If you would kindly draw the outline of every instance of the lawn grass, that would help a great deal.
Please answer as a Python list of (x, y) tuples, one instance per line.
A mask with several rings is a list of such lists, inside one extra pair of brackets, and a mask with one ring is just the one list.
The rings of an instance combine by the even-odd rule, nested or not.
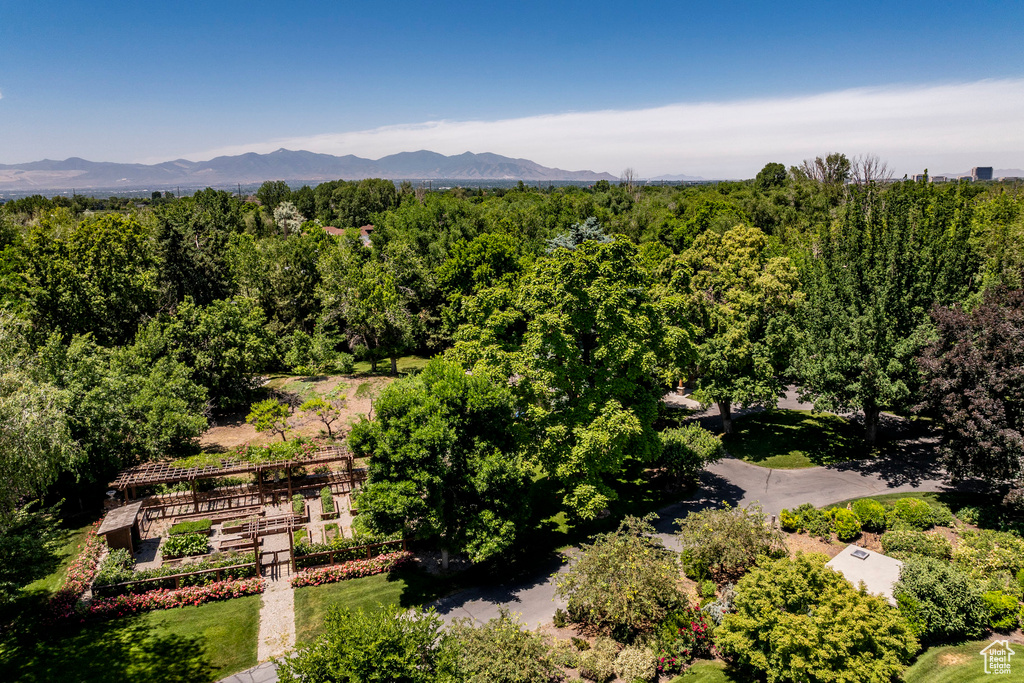
[(19, 627), (6, 632), (0, 646), (0, 663), (5, 676), (28, 683), (56, 681), (96, 682), (117, 681), (214, 681), (256, 664), (260, 595), (195, 606), (156, 611), (128, 618), (70, 626), (65, 629), (43, 629), (29, 620), (20, 620)]
[[(418, 372), (424, 368), (430, 359), (413, 355), (399, 358), (397, 362), (398, 374), (406, 374)], [(354, 375), (389, 375), (391, 368), (390, 359), (383, 359), (378, 362), (376, 374), (371, 371), (371, 363), (368, 361), (359, 361), (354, 364)]]
[(335, 606), (371, 610), (381, 606), (398, 605), (404, 607), (422, 606), (446, 594), (450, 586), (445, 580), (431, 576), (420, 568), (396, 570), (388, 574), (382, 574), (318, 586), (304, 587), (295, 590), (296, 644), (309, 643), (322, 633), (324, 619), (330, 608)]
[[(1007, 676), (995, 676), (984, 673), (984, 662), (980, 652), (992, 641), (976, 641), (963, 644), (930, 648), (920, 655), (915, 663), (905, 672), (903, 679), (905, 683), (971, 683), (995, 679), (1009, 681), (1024, 680), (1024, 665), (1019, 665), (1015, 657), (1011, 659), (1011, 674)], [(1017, 646), (1018, 653), (1023, 648)]]
[(724, 664), (720, 662), (696, 662), (679, 676), (671, 680), (670, 683), (748, 683), (747, 681), (737, 678), (727, 670)]
[(860, 435), (846, 419), (832, 414), (798, 410), (772, 410), (736, 418), (734, 422), (735, 432), (723, 439), (727, 451), (735, 457), (756, 465), (777, 469), (793, 469), (834, 464), (865, 456)]
[(53, 572), (29, 584), (22, 589), (25, 594), (43, 594), (48, 595), (59, 589), (63, 584), (64, 578), (68, 567), (87, 539), (88, 532), (92, 525), (87, 524), (80, 527), (68, 529), (65, 543), (56, 553), (55, 560), (58, 564)]

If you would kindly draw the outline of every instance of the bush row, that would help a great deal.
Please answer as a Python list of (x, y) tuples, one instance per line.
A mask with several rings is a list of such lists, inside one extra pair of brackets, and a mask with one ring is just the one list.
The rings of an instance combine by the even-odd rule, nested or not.
[(250, 578), (237, 580), (217, 582), (203, 586), (195, 586), (171, 590), (157, 590), (138, 595), (129, 594), (110, 597), (94, 598), (88, 609), (88, 616), (103, 618), (118, 618), (146, 611), (198, 605), (208, 602), (247, 596), (261, 593), (265, 590), (266, 582), (263, 578)]
[(793, 510), (783, 509), (780, 514), (780, 525), (783, 530), (793, 532), (805, 532), (810, 535), (828, 539), (834, 534), (843, 542), (852, 541), (862, 530), (880, 532), (890, 529), (902, 531), (923, 531), (936, 526), (952, 526), (953, 516), (948, 507), (942, 504), (931, 504), (921, 499), (908, 497), (899, 499), (889, 507), (876, 500), (862, 499), (853, 502), (849, 509), (839, 508), (819, 509), (808, 503), (803, 504)]
[[(154, 579), (178, 574), (208, 570), (255, 562), (254, 553), (226, 553), (200, 561), (178, 566), (168, 566), (143, 570), (135, 570), (135, 561), (127, 551), (119, 549), (110, 552), (101, 565), (95, 580), (95, 586), (102, 588), (116, 584), (147, 579)], [(160, 589), (171, 589), (175, 587), (175, 579), (103, 590), (105, 595), (124, 594), (131, 593), (138, 594)], [(179, 582), (181, 587), (208, 585), (216, 581), (216, 574), (193, 574), (179, 578)], [(255, 564), (222, 572), (222, 579), (241, 579), (255, 576)]]
[(393, 553), (388, 553), (369, 559), (357, 560), (335, 565), (312, 569), (297, 574), (291, 581), (292, 587), (314, 586), (373, 575), (388, 572), (401, 566), (410, 561), (413, 557), (412, 553), (405, 551), (400, 551)]
[(99, 559), (106, 546), (105, 540), (95, 535), (100, 523), (98, 521), (89, 531), (84, 545), (67, 569), (62, 587), (55, 592), (48, 602), (49, 617), (54, 620), (64, 620), (78, 615), (78, 604), (82, 596), (91, 584), (96, 573)]

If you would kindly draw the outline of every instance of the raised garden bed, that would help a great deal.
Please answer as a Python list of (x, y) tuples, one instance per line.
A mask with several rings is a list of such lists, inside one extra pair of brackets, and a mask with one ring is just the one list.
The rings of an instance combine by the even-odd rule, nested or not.
[(168, 536), (176, 536), (191, 533), (199, 533), (209, 535), (212, 531), (212, 520), (208, 519), (198, 519), (200, 520), (182, 521), (177, 523), (170, 527), (168, 531)]
[(222, 526), (222, 533), (229, 534), (241, 533), (249, 524), (258, 520), (258, 517), (249, 517), (251, 518), (228, 520)]
[(204, 555), (210, 553), (210, 548), (207, 536), (202, 533), (191, 532), (169, 537), (160, 549), (163, 559), (174, 559), (192, 556)]
[(326, 542), (330, 543), (334, 538), (341, 536), (341, 531), (337, 523), (328, 523), (324, 527)]
[(300, 517), (303, 522), (309, 522), (309, 510), (308, 505), (302, 495), (297, 494), (292, 497), (292, 512)]
[(325, 520), (338, 518), (338, 511), (333, 496), (329, 487), (325, 487), (320, 490), (320, 495), (322, 506), (321, 518)]

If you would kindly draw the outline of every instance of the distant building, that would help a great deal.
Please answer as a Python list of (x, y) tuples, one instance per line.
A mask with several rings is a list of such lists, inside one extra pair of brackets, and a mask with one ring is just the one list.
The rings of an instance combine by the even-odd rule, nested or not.
[(933, 176), (931, 177), (931, 181), (935, 183), (942, 183), (947, 182), (947, 178), (948, 177), (939, 175), (940, 176)]
[(975, 179), (971, 176), (959, 176), (957, 180), (967, 182), (971, 182)]
[(323, 230), (330, 235), (335, 236), (343, 236), (345, 231), (343, 229), (331, 226), (323, 226)]
[(922, 182), (928, 179), (926, 174), (916, 174), (910, 177), (915, 182)]
[(370, 234), (371, 235), (375, 227), (371, 224), (363, 226), (359, 228), (359, 235), (360, 239), (367, 248), (371, 246)]
[(972, 179), (976, 181), (985, 180), (992, 180), (993, 176), (993, 167), (976, 167), (971, 170)]

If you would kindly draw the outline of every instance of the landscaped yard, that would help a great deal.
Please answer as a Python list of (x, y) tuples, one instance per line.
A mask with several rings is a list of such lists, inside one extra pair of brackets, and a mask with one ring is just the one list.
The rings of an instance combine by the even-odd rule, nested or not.
[(393, 572), (317, 586), (295, 589), (296, 643), (309, 643), (322, 632), (324, 618), (331, 607), (336, 606), (351, 608), (373, 609), (381, 605), (397, 605), (408, 607), (423, 605), (443, 595), (446, 591), (444, 583), (419, 569), (402, 569)]
[(735, 433), (724, 438), (725, 449), (735, 457), (760, 466), (779, 469), (792, 469), (833, 464), (864, 456), (861, 437), (855, 427), (842, 417), (830, 414), (796, 410), (774, 410), (744, 416), (734, 421)]
[(734, 677), (728, 672), (723, 664), (719, 662), (697, 662), (679, 676), (671, 680), (670, 683), (747, 683)]
[[(993, 679), (1007, 681), (1024, 680), (1024, 663), (1018, 664), (1012, 657), (1011, 664), (1012, 673), (1008, 676), (995, 676), (984, 673), (984, 662), (980, 652), (992, 641), (976, 641), (957, 645), (930, 648), (919, 656), (917, 660), (904, 674), (904, 683), (967, 683), (984, 681)], [(1013, 648), (1019, 652), (1024, 651), (1024, 645)]]

